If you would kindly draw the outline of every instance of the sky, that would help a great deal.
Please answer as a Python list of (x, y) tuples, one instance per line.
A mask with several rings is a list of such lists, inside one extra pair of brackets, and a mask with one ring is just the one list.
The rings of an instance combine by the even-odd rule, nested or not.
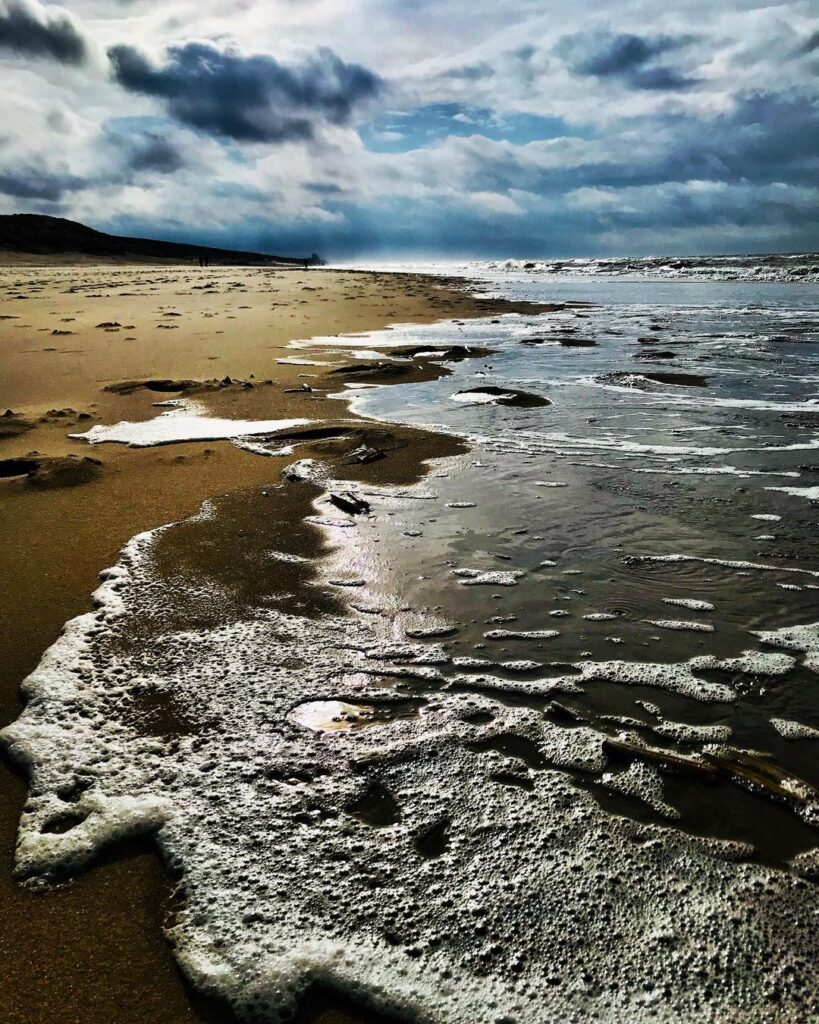
[(0, 213), (31, 212), (68, 217), (107, 231), (296, 254), (318, 252), (330, 260), (365, 258), (519, 258), (818, 250), (819, 244), (819, 6), (817, 0), (759, 3), (748, 0), (515, 0), (204, 0), (74, 0), (59, 7), (32, 0), (0, 0)]

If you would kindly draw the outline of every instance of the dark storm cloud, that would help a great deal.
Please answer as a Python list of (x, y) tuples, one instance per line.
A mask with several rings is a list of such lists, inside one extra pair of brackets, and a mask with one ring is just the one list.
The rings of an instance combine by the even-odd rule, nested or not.
[(11, 0), (0, 7), (0, 51), (4, 50), (25, 56), (47, 58), (64, 64), (79, 65), (87, 59), (87, 43), (66, 14), (57, 13), (49, 14), (19, 0)]
[[(790, 186), (812, 187), (819, 178), (819, 108), (804, 96), (755, 93), (738, 98), (733, 110), (716, 116), (661, 113), (642, 121), (643, 138), (653, 140), (635, 152), (630, 145), (617, 142), (617, 128), (607, 125), (607, 147), (591, 146), (588, 160), (581, 159), (566, 166), (543, 166), (524, 149), (493, 143), (483, 135), (464, 140), (455, 162), (465, 169), (462, 185), (465, 192), (505, 192), (513, 190), (554, 198), (581, 188), (619, 189), (701, 181), (737, 186), (759, 186), (774, 182)], [(633, 121), (621, 122), (621, 128), (631, 136)]]
[(593, 38), (573, 37), (581, 46), (585, 42), (590, 51), (586, 57), (575, 61), (575, 69), (581, 73), (599, 76), (616, 75), (632, 71), (670, 48), (672, 44), (667, 38), (659, 38), (651, 41), (634, 35), (618, 35), (599, 40)]
[(0, 194), (11, 196), (17, 199), (54, 202), (62, 198), (65, 193), (78, 191), (86, 187), (87, 182), (75, 176), (54, 174), (39, 172), (31, 169), (16, 171), (0, 171)]
[(654, 60), (667, 52), (678, 49), (690, 41), (690, 37), (673, 37), (664, 36), (649, 38), (631, 34), (581, 33), (562, 38), (556, 51), (565, 58), (575, 73), (600, 78), (618, 78), (634, 88), (650, 90), (673, 90), (691, 87), (696, 81), (680, 74), (668, 66), (652, 64)]
[(383, 81), (365, 67), (344, 62), (331, 49), (321, 48), (298, 65), (283, 65), (272, 57), (261, 55), (244, 56), (234, 51), (222, 51), (208, 44), (192, 43), (168, 49), (165, 64), (157, 68), (137, 49), (123, 44), (108, 50), (116, 80), (127, 90), (161, 98), (175, 119), (202, 131), (239, 141), (278, 142), (311, 138), (317, 122), (348, 123), (356, 106), (380, 94)]
[(809, 54), (815, 52), (819, 47), (819, 30), (816, 30), (799, 48), (799, 52), (803, 54)]
[(309, 191), (321, 195), (329, 195), (327, 196), (338, 195), (344, 191), (339, 185), (333, 183), (317, 182), (308, 182), (304, 184), (304, 188)]
[(676, 140), (665, 165), (660, 170), (668, 180), (683, 180), (687, 178), (706, 178), (725, 181), (774, 181), (811, 185), (819, 178), (819, 106), (805, 97), (794, 95), (779, 95), (759, 92), (739, 98), (733, 111), (709, 120), (671, 123)]
[(563, 186), (572, 175), (578, 185), (617, 187), (703, 180), (734, 184), (775, 182), (812, 187), (819, 178), (819, 107), (805, 96), (756, 92), (737, 97), (733, 109), (715, 116), (660, 115), (644, 122), (645, 135), (665, 142), (632, 161), (625, 152), (620, 159), (579, 167), (561, 180)]
[(689, 88), (696, 84), (697, 80), (685, 77), (669, 67), (659, 66), (661, 67), (643, 69), (631, 73), (628, 77), (629, 83), (636, 88), (650, 90), (675, 90)]
[(171, 174), (182, 168), (185, 164), (185, 160), (177, 148), (169, 141), (158, 134), (146, 133), (131, 143), (131, 151), (128, 156), (128, 164), (133, 171), (151, 171), (161, 174)]
[(144, 181), (145, 173), (150, 177), (172, 174), (186, 166), (186, 161), (173, 143), (156, 132), (141, 131), (131, 136), (107, 129), (103, 132), (90, 152), (95, 152), (97, 170), (84, 177), (45, 167), (35, 167), (28, 163), (7, 162), (0, 170), (0, 194), (25, 202), (31, 202), (40, 210), (42, 204), (56, 204), (67, 201), (73, 193), (100, 188), (132, 184), (135, 180)]
[(148, 126), (139, 124), (140, 119), (126, 118), (110, 120), (103, 125), (96, 143), (97, 154), (96, 163), (100, 169), (99, 178), (113, 182), (131, 182), (138, 174), (143, 184), (156, 176), (171, 175), (189, 165), (189, 156), (195, 156), (196, 150), (189, 153), (180, 148), (179, 131), (172, 121), (153, 119), (155, 123)]

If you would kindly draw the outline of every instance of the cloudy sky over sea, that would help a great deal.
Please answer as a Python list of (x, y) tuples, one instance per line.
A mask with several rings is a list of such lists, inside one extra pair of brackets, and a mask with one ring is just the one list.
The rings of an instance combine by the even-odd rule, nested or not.
[(775, 3), (697, 0), (662, 6), (647, 0), (519, 0), (515, 4), (430, 0), (78, 0), (62, 6), (43, 6), (34, 0), (0, 0), (0, 83), (4, 95), (0, 137), (0, 212), (34, 212), (65, 216), (108, 230), (282, 251), (317, 250), (331, 257), (384, 254), (520, 256), (806, 250), (815, 248), (819, 221), (819, 13), (813, 0)]

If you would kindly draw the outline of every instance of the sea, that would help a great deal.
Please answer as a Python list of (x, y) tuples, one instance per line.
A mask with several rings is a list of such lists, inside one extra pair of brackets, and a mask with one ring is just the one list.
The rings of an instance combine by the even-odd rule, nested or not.
[[(195, 518), (135, 537), (103, 580), (92, 612), (72, 621), (26, 683), (27, 710), (4, 734), (6, 744), (33, 774), (17, 858), (22, 873), (50, 881), (82, 868), (107, 842), (149, 832), (180, 881), (179, 904), (167, 930), (181, 967), (195, 986), (226, 999), (242, 1021), (291, 1020), (305, 989), (318, 987), (407, 1020), (497, 1024), (605, 1021), (701, 1024), (799, 1024), (819, 1018), (819, 896), (819, 255), (369, 264), (372, 269), (460, 278), (474, 294), (548, 304), (547, 311), (392, 327), (359, 336), (312, 338), (293, 343), (293, 357), (305, 360), (406, 358), (406, 351), (457, 350), (438, 378), (417, 383), (339, 385), (336, 397), (362, 417), (459, 436), (467, 453), (434, 461), (416, 486), (372, 487), (335, 478), (319, 459), (302, 460), (278, 488), (318, 487), (311, 526), (327, 539), (326, 553), (310, 563), (295, 540), (248, 527), (231, 498), (208, 502)], [(249, 587), (252, 601), (189, 554), (229, 543), (247, 577), (287, 569), (292, 595), (333, 594), (332, 605)], [(173, 706), (175, 726), (150, 733), (139, 722), (146, 700)], [(348, 514), (326, 499), (344, 489), (367, 505), (366, 514)], [(274, 457), (282, 442), (255, 430), (251, 450)]]

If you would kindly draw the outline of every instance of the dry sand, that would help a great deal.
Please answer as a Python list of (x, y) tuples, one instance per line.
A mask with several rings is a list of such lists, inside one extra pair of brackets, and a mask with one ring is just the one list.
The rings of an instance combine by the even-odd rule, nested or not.
[[(313, 270), (75, 265), (0, 270), (0, 458), (98, 457), (79, 486), (50, 486), (49, 473), (0, 479), (0, 576), (5, 584), (0, 610), (0, 726), (19, 713), (18, 686), (70, 617), (86, 611), (100, 571), (115, 562), (119, 549), (134, 533), (191, 515), (206, 498), (231, 494), (238, 518), (258, 519), (260, 487), (278, 479), (287, 459), (264, 459), (223, 441), (140, 449), (105, 444), (93, 450), (66, 435), (98, 423), (146, 419), (158, 414), (152, 403), (180, 394), (196, 394), (214, 415), (251, 419), (306, 418), (341, 432), (340, 439), (299, 445), (295, 458), (344, 454), (361, 440), (343, 432), (372, 426), (349, 416), (344, 404), (324, 396), (339, 391), (343, 378), (328, 375), (333, 367), (278, 364), (293, 339), (375, 330), (396, 322), (428, 322), (535, 309), (468, 297), (452, 282), (428, 277)], [(4, 768), (0, 799), (0, 955), (5, 983), (0, 988), (0, 1019), (6, 1024), (93, 1022), (176, 1024), (187, 1021), (226, 1020), (223, 1009), (206, 1006), (186, 990), (160, 934), (171, 886), (149, 844), (128, 846), (64, 888), (37, 893), (11, 880), (17, 818), (26, 793), (24, 779)], [(390, 428), (387, 458), (355, 469), (362, 479), (404, 483), (420, 476), (425, 459), (458, 451), (460, 443), (440, 435)], [(103, 390), (122, 381), (160, 379), (202, 381), (229, 377), (233, 384), (159, 393), (140, 387), (126, 393)], [(326, 998), (308, 999), (304, 1020), (366, 1020), (361, 1014), (328, 1009)], [(308, 510), (275, 505), (275, 494), (262, 514), (289, 523)], [(447, 371), (423, 361), (412, 370), (415, 379)], [(340, 347), (318, 357), (338, 363), (350, 362)], [(313, 392), (284, 393), (308, 381)]]

